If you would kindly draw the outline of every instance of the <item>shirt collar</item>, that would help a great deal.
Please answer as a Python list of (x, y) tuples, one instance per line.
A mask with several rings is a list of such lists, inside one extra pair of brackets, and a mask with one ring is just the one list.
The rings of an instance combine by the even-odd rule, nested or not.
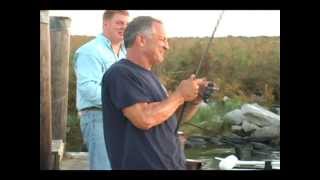
[[(111, 42), (107, 37), (102, 34), (104, 33), (100, 33), (97, 37), (103, 41), (105, 44), (106, 42), (106, 44), (109, 48), (113, 48), (111, 46)], [(124, 42), (122, 42), (121, 45), (120, 49), (122, 50), (120, 51), (125, 51)]]

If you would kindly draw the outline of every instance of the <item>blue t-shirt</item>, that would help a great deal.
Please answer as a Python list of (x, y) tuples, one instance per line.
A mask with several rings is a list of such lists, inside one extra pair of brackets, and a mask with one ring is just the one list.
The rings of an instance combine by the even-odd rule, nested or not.
[(140, 102), (158, 102), (167, 98), (166, 93), (157, 77), (152, 72), (137, 65), (126, 59), (123, 59), (112, 65), (108, 71), (104, 74), (102, 82), (102, 98), (104, 134), (107, 148), (111, 164), (113, 170), (140, 169), (146, 170), (150, 169), (163, 170), (181, 170), (185, 169), (185, 155), (181, 148), (178, 136), (175, 132), (177, 121), (175, 115), (171, 116), (168, 120), (159, 125), (153, 127), (148, 130), (139, 129), (132, 124), (122, 113), (122, 109)]

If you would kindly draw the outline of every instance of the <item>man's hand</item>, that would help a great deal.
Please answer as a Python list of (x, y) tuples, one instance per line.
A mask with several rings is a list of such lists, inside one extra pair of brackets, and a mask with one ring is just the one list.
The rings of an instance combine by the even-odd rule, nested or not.
[(199, 93), (197, 98), (194, 98), (196, 99), (190, 102), (195, 105), (200, 104), (202, 100), (206, 103), (208, 103), (208, 100), (210, 96), (215, 92), (213, 91), (217, 91), (218, 89), (215, 83), (210, 81), (207, 81), (206, 78), (202, 78), (202, 82), (199, 85)]
[(212, 97), (212, 93), (213, 95), (214, 91), (218, 91), (219, 89), (215, 83), (213, 82), (208, 82), (208, 83), (201, 95), (204, 102), (207, 103), (208, 103), (208, 100), (211, 95)]
[(198, 82), (199, 88), (199, 89), (197, 97), (192, 101), (190, 102), (194, 105), (200, 104), (202, 101), (203, 100), (202, 95), (208, 85), (209, 82), (205, 79), (207, 78), (202, 78), (198, 80), (199, 84)]
[(184, 101), (191, 101), (195, 99), (198, 96), (199, 92), (199, 84), (201, 84), (203, 80), (201, 79), (196, 79), (194, 74), (192, 74), (189, 79), (185, 80), (182, 81), (177, 88), (177, 90), (176, 90), (184, 99)]

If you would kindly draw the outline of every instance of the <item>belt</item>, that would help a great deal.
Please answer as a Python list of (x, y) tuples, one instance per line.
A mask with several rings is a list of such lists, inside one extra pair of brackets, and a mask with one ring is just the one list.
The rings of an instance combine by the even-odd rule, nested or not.
[(86, 107), (88, 108), (84, 108), (80, 110), (80, 112), (83, 111), (101, 111), (102, 109), (103, 108), (95, 107)]

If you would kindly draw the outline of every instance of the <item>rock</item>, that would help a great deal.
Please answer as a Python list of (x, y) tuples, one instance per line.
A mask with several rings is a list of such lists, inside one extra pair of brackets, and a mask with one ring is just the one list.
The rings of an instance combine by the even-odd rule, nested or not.
[(204, 139), (199, 137), (192, 137), (192, 136), (188, 138), (185, 145), (186, 148), (194, 148), (196, 147), (201, 148), (205, 148), (207, 143), (208, 142)]
[(246, 145), (238, 146), (235, 148), (236, 152), (236, 154), (239, 158), (241, 160), (251, 160), (252, 153), (253, 147), (251, 144), (244, 144)]
[(271, 124), (271, 123), (260, 118), (254, 116), (250, 114), (246, 114), (245, 116), (244, 114), (245, 119), (248, 123), (253, 124), (259, 127), (260, 128), (266, 126), (270, 126)]
[(224, 119), (225, 119), (231, 123), (233, 125), (238, 125), (242, 123), (242, 121), (246, 118), (243, 115), (241, 110), (237, 109), (232, 111), (231, 111), (225, 114)]
[(249, 136), (242, 138), (248, 142), (258, 142), (266, 144), (270, 144), (274, 138), (266, 137), (254, 137)]
[(280, 160), (280, 151), (274, 151), (273, 153), (272, 151), (271, 158), (271, 159)]
[(224, 143), (220, 142), (220, 139), (215, 137), (211, 137), (209, 140), (209, 142), (215, 145), (222, 146), (220, 145), (224, 145)]
[(242, 139), (242, 137), (233, 133), (231, 133), (228, 137), (228, 138), (233, 139)]
[(280, 136), (274, 139), (272, 139), (271, 144), (275, 146), (279, 146), (280, 144)]
[(242, 130), (242, 126), (234, 125), (231, 127), (231, 131), (235, 133), (238, 132)]
[(269, 126), (265, 127), (258, 129), (251, 134), (251, 137), (258, 138), (276, 138), (280, 136), (280, 127), (272, 126)]
[(252, 144), (253, 148), (253, 149), (258, 150), (271, 151), (272, 149), (273, 148), (269, 146), (262, 143), (252, 142), (249, 143)]
[(189, 136), (188, 139), (191, 140), (199, 140), (202, 141), (200, 140), (209, 141), (210, 139), (210, 137), (206, 136), (194, 135), (193, 136)]
[(247, 141), (243, 138), (242, 137), (237, 135), (233, 133), (231, 135), (222, 137), (221, 140), (222, 142), (230, 145), (241, 144), (247, 143)]
[(280, 116), (270, 111), (269, 111), (262, 107), (257, 104), (246, 104), (241, 107), (241, 111), (247, 120), (248, 122), (253, 123), (261, 127), (266, 126), (280, 126)]
[(211, 156), (213, 154), (221, 156), (228, 154), (235, 154), (235, 148), (233, 147), (222, 147), (218, 148), (213, 148), (208, 151), (207, 151), (209, 155), (210, 152)]
[(248, 135), (247, 133), (243, 131), (242, 126), (235, 125), (231, 127), (231, 132), (241, 137), (244, 137)]
[(280, 108), (276, 108), (276, 111), (279, 116), (280, 114)]
[(268, 152), (256, 150), (252, 150), (252, 154), (251, 154), (253, 159), (256, 160), (260, 160), (273, 159), (271, 158), (272, 152)]
[(259, 127), (255, 124), (251, 123), (246, 120), (245, 119), (242, 123), (242, 128), (244, 132), (249, 133), (250, 133), (258, 129), (260, 129), (260, 127)]

